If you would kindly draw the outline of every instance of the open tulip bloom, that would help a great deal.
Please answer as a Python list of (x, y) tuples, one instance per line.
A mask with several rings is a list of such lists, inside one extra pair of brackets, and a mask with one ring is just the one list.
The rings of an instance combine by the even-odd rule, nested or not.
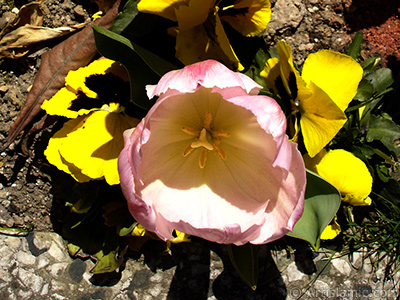
[(306, 181), (304, 162), (296, 144), (287, 139), (285, 116), (278, 104), (271, 98), (257, 95), (261, 87), (245, 75), (231, 71), (217, 61), (208, 60), (165, 74), (156, 86), (147, 86), (148, 97), (160, 96), (158, 100), (138, 126), (124, 132), (125, 146), (119, 157), (118, 164), (122, 190), (128, 201), (129, 209), (134, 218), (146, 228), (165, 240), (172, 239), (173, 229), (219, 243), (241, 245), (247, 243), (260, 244), (270, 242), (281, 237), (291, 230), (302, 214)]

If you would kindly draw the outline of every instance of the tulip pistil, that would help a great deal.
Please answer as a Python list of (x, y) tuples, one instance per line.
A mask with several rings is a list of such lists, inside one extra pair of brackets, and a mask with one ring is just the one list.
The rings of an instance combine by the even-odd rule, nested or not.
[(216, 130), (211, 126), (212, 120), (212, 116), (210, 112), (207, 112), (204, 119), (201, 130), (197, 130), (186, 126), (181, 127), (182, 131), (189, 135), (197, 137), (196, 139), (187, 146), (183, 152), (183, 156), (188, 156), (193, 150), (198, 148), (202, 148), (199, 160), (199, 165), (202, 170), (205, 166), (207, 156), (207, 152), (210, 151), (215, 150), (224, 161), (226, 158), (226, 153), (220, 145), (221, 139), (223, 137), (230, 137), (230, 133), (222, 129)]

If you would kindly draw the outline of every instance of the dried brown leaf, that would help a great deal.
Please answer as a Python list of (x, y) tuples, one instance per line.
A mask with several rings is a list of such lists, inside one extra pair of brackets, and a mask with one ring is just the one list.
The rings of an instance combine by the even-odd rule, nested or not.
[(41, 8), (41, 3), (45, 0), (39, 0), (41, 1), (32, 2), (22, 6), (17, 16), (6, 25), (3, 29), (0, 34), (0, 39), (8, 33), (22, 26), (29, 24), (29, 25), (40, 26), (43, 24), (43, 12)]
[(107, 12), (109, 10), (113, 7), (116, 1), (117, 0), (95, 0), (96, 3), (99, 9), (99, 11)]
[(69, 27), (49, 28), (45, 27), (27, 24), (12, 31), (4, 36), (0, 41), (0, 61), (5, 58), (13, 58), (11, 59), (19, 58), (25, 55), (31, 48), (36, 43), (63, 36), (83, 27), (87, 25), (87, 23), (84, 23)]
[(35, 79), (32, 87), (27, 96), (26, 101), (13, 125), (10, 127), (10, 131), (5, 144), (1, 147), (1, 151), (7, 148), (24, 128), (37, 114), (41, 109), (41, 105), (45, 99), (50, 99), (65, 83), (65, 77), (70, 70), (75, 70), (83, 66), (87, 65), (97, 52), (93, 34), (92, 25), (98, 25), (106, 28), (110, 27), (118, 12), (119, 1), (117, 1), (114, 6), (105, 16), (89, 25), (81, 31), (73, 35), (41, 56), (41, 65)]

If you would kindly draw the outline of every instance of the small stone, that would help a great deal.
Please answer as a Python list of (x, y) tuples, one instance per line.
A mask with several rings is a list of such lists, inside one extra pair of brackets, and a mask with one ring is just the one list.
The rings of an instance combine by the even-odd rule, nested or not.
[(80, 259), (75, 259), (71, 264), (68, 269), (68, 273), (72, 280), (73, 280), (78, 283), (82, 281), (83, 275), (84, 274), (86, 270), (86, 266), (85, 262)]
[(50, 265), (47, 269), (51, 274), (54, 278), (58, 278), (63, 276), (64, 273), (68, 266), (68, 263), (64, 262), (65, 263), (56, 263), (52, 265)]
[(47, 283), (43, 285), (42, 290), (40, 294), (42, 296), (44, 296), (48, 294), (49, 290), (49, 283)]
[(84, 17), (85, 13), (82, 6), (81, 5), (77, 5), (74, 9), (74, 13), (78, 16), (80, 17)]
[(154, 285), (150, 291), (148, 292), (155, 298), (156, 298), (160, 295), (161, 291), (161, 287), (158, 285)]
[(43, 268), (49, 265), (49, 261), (46, 257), (40, 256), (39, 258), (38, 256), (37, 267), (39, 269)]
[(293, 262), (289, 264), (286, 271), (289, 282), (300, 280), (304, 277), (304, 274), (299, 271), (295, 263), (296, 262)]
[(20, 251), (20, 252), (17, 253), (17, 261), (22, 265), (29, 266), (35, 264), (36, 260), (36, 258), (32, 255), (28, 253)]
[(147, 283), (148, 277), (148, 271), (146, 270), (139, 270), (139, 271), (135, 273), (132, 283), (133, 288), (139, 288), (143, 286)]
[(8, 212), (4, 206), (0, 204), (0, 226), (5, 226), (9, 228), (13, 227), (14, 225), (14, 221), (13, 219)]
[(48, 251), (48, 252), (55, 260), (60, 261), (65, 261), (65, 253), (66, 249), (64, 249), (64, 251), (56, 244), (58, 243), (53, 242), (50, 247)]
[(162, 280), (162, 275), (160, 273), (156, 273), (152, 276), (151, 276), (149, 280), (151, 281), (149, 282), (156, 283), (160, 283)]
[(8, 87), (4, 85), (2, 86), (0, 86), (0, 93), (6, 93), (8, 91)]
[(18, 271), (18, 276), (21, 281), (26, 287), (30, 289), (35, 293), (39, 293), (42, 287), (43, 279), (37, 275), (33, 273), (22, 268), (21, 267)]
[(345, 260), (341, 259), (333, 259), (331, 262), (334, 267), (342, 274), (348, 276), (350, 276), (351, 272), (351, 268), (349, 264)]

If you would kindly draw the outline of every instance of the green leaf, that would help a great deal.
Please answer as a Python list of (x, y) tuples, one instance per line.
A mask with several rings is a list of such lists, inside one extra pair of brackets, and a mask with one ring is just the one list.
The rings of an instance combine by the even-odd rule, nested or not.
[(269, 57), (269, 56), (264, 50), (260, 48), (257, 52), (254, 58), (253, 63), (245, 73), (245, 74), (251, 78), (256, 82), (262, 86), (263, 86), (263, 89), (268, 90), (266, 86), (265, 80), (264, 78), (260, 76), (261, 71), (263, 71), (265, 64)]
[(90, 271), (91, 273), (96, 274), (107, 273), (115, 271), (122, 263), (124, 253), (119, 253), (118, 251), (120, 246), (119, 239), (117, 235), (115, 235), (113, 231), (108, 230), (106, 233), (106, 236), (101, 249), (94, 255), (92, 257), (96, 261), (94, 267)]
[(98, 50), (103, 56), (121, 63), (127, 70), (130, 78), (131, 92), (131, 100), (137, 105), (147, 110), (150, 109), (155, 102), (155, 99), (149, 100), (146, 95), (145, 86), (151, 84), (156, 84), (162, 75), (171, 70), (177, 69), (177, 67), (167, 61), (139, 46), (133, 43), (126, 38), (101, 27), (93, 26), (96, 45)]
[(129, 0), (124, 6), (123, 10), (118, 14), (109, 30), (115, 33), (120, 34), (134, 19), (137, 16), (138, 12), (136, 1), (137, 0)]
[(354, 59), (356, 60), (359, 56), (361, 52), (361, 48), (364, 41), (363, 33), (361, 32), (357, 32), (352, 42), (350, 43), (348, 48), (346, 54), (350, 56)]
[(237, 246), (232, 244), (228, 245), (228, 249), (230, 258), (233, 265), (235, 269), (243, 280), (254, 290), (255, 290), (257, 286), (258, 274), (258, 247), (249, 243), (241, 246)]
[(374, 88), (372, 84), (367, 80), (363, 78), (360, 83), (357, 90), (357, 93), (354, 98), (357, 100), (364, 101), (366, 101), (370, 99), (373, 94), (374, 90)]
[(368, 141), (379, 140), (386, 146), (388, 150), (394, 152), (398, 158), (400, 155), (400, 148), (399, 144), (400, 138), (400, 128), (395, 122), (390, 119), (379, 116), (371, 115), (369, 123), (369, 127), (367, 133), (367, 137), (366, 135)]
[(362, 62), (361, 65), (364, 71), (364, 72), (369, 73), (375, 72), (376, 71), (376, 67), (380, 60), (381, 59), (374, 57), (372, 57)]
[(328, 182), (318, 175), (308, 170), (307, 171), (307, 183), (305, 195), (304, 211), (303, 214), (294, 227), (293, 232), (290, 232), (286, 235), (304, 240), (310, 243), (315, 250), (319, 249), (320, 235), (333, 218), (339, 209), (341, 202), (341, 198), (340, 194), (336, 188)]
[(393, 77), (392, 72), (390, 69), (386, 68), (382, 68), (373, 73), (366, 75), (364, 78), (369, 81), (372, 85), (376, 93), (383, 93), (394, 81)]
[(121, 264), (121, 263), (117, 258), (117, 251), (113, 251), (106, 253), (105, 254), (102, 249), (94, 256), (96, 263), (94, 267), (89, 271), (94, 274), (99, 274), (111, 272), (115, 271)]

